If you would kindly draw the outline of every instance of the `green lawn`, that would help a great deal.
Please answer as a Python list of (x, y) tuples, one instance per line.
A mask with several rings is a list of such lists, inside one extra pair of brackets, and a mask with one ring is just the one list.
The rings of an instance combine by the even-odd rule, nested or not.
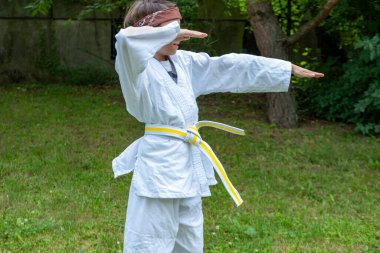
[[(213, 197), (204, 199), (205, 231), (205, 252), (380, 252), (380, 139), (372, 137), (364, 137), (354, 134), (349, 126), (315, 121), (305, 121), (299, 129), (279, 129), (266, 123), (260, 110), (256, 95), (209, 95), (200, 99), (200, 118), (218, 121), (243, 128), (247, 131), (247, 137), (236, 136), (212, 129), (202, 129), (203, 137), (212, 147), (223, 163), (231, 180), (240, 192), (245, 202), (237, 209), (221, 184), (211, 188)], [(112, 159), (143, 133), (143, 124), (139, 123), (126, 112), (119, 87), (88, 87), (28, 85), (20, 86), (3, 86), (0, 92), (0, 252), (120, 252), (122, 248), (123, 229), (131, 174), (114, 180), (111, 165)]]

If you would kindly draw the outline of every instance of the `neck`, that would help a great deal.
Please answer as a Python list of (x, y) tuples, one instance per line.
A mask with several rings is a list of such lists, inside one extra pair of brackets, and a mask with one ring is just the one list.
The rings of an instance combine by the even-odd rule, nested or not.
[(156, 53), (154, 57), (156, 60), (160, 61), (164, 61), (168, 60), (168, 56), (157, 53)]

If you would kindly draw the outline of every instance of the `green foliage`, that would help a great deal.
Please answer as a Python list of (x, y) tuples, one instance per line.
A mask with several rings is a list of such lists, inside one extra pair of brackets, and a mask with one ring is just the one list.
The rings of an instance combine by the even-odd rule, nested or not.
[[(99, 12), (108, 13), (113, 11), (117, 9), (125, 10), (126, 8), (133, 0), (83, 0), (79, 1), (67, 0), (64, 2), (67, 4), (71, 4), (74, 2), (78, 2), (83, 5), (83, 8), (79, 14), (77, 18), (81, 19), (85, 18), (95, 12)], [(35, 16), (39, 14), (47, 15), (54, 3), (54, 0), (36, 0), (28, 4), (25, 8), (26, 8), (32, 11), (32, 15)]]
[(59, 69), (59, 77), (61, 81), (66, 84), (75, 85), (107, 85), (117, 83), (118, 79), (117, 75), (114, 71), (101, 68), (93, 64), (89, 64), (78, 68), (70, 68), (63, 66)]
[(35, 0), (35, 1), (28, 4), (25, 8), (30, 10), (33, 16), (35, 16), (39, 14), (46, 15), (48, 14), (53, 4), (53, 0)]
[(364, 38), (361, 42), (357, 43), (347, 62), (341, 66), (340, 60), (331, 58), (329, 60), (321, 70), (326, 73), (326, 78), (316, 81), (311, 81), (308, 86), (301, 88), (302, 97), (306, 96), (308, 100), (303, 100), (304, 107), (308, 103), (309, 109), (319, 116), (331, 120), (349, 122), (356, 124), (356, 130), (364, 134), (380, 134), (380, 37), (377, 35), (371, 38)]
[(119, 0), (115, 1), (109, 0), (89, 0), (84, 3), (84, 7), (83, 8), (79, 14), (78, 19), (83, 19), (89, 16), (95, 12), (104, 13), (109, 13), (117, 9), (121, 9), (124, 13), (127, 8), (133, 1), (134, 0)]
[(340, 4), (330, 13), (330, 17), (322, 22), (321, 25), (325, 31), (333, 35), (338, 33), (341, 38), (340, 41), (335, 42), (341, 47), (350, 47), (365, 36), (371, 37), (376, 35), (380, 29), (379, 15), (380, 11), (380, 0), (364, 0), (358, 1), (346, 0), (342, 0)]
[(197, 0), (171, 0), (177, 4), (180, 10), (180, 11), (185, 23), (190, 23), (195, 19), (197, 18), (199, 5)]
[(56, 75), (60, 66), (59, 53), (57, 48), (56, 39), (54, 35), (55, 33), (54, 26), (48, 24), (46, 29), (40, 27), (39, 29), (38, 52), (36, 62), (36, 66), (41, 69), (45, 70), (54, 75)]
[[(109, 13), (113, 11), (118, 9), (125, 12), (128, 7), (134, 0), (82, 0), (78, 2), (84, 6), (78, 16), (79, 19), (83, 19), (89, 16), (95, 12), (105, 13)], [(181, 10), (181, 14), (183, 15), (184, 19), (194, 19), (197, 12), (198, 4), (197, 0), (172, 0), (178, 5)], [(33, 16), (35, 16), (39, 14), (46, 15), (48, 14), (54, 3), (54, 0), (36, 0), (30, 3), (25, 7), (31, 11)], [(67, 0), (67, 4), (72, 4), (73, 1)]]
[[(290, 1), (286, 0), (263, 0), (263, 2), (270, 2), (273, 8), (274, 13), (278, 19), (279, 25), (282, 29), (284, 33), (290, 35), (296, 32), (303, 23), (307, 21), (319, 11), (321, 7), (326, 1), (324, 0), (294, 0)], [(224, 0), (228, 7), (239, 8), (242, 14), (246, 14), (247, 12), (246, 4), (247, 0)], [(256, 0), (255, 2), (260, 2)]]
[[(321, 8), (321, 6), (326, 2), (323, 0), (317, 0), (319, 1), (311, 0), (294, 0), (289, 2), (288, 0), (272, 0), (272, 4), (273, 10), (275, 14), (278, 18), (279, 24), (285, 34), (290, 35), (295, 33), (299, 29), (302, 24), (306, 22), (314, 16)], [(290, 6), (287, 4), (290, 3)]]
[(243, 14), (247, 14), (246, 0), (223, 0), (228, 8), (239, 8), (240, 12)]

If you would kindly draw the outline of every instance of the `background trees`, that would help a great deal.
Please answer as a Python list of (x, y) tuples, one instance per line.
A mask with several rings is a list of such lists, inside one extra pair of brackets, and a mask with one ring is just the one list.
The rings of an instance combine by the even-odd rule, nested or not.
[[(277, 58), (287, 60), (291, 60), (291, 47), (309, 32), (313, 29), (324, 19), (328, 16), (330, 11), (338, 4), (340, 0), (329, 0), (323, 7), (315, 17), (311, 19), (296, 30), (293, 25), (292, 10), (292, 0), (287, 0), (284, 4), (286, 7), (286, 17), (282, 21), (282, 30), (278, 19), (275, 14), (270, 0), (265, 1), (259, 0), (247, 0), (248, 17), (254, 32), (258, 48), (263, 56)], [(296, 109), (296, 105), (292, 91), (285, 93), (270, 93), (267, 95), (268, 103), (268, 109), (267, 113), (269, 121), (283, 127), (297, 127), (298, 121)], [(300, 23), (300, 19), (304, 17), (298, 12), (298, 26)], [(282, 1), (279, 1), (280, 11), (283, 9)]]
[[(358, 131), (365, 133), (380, 133), (380, 114), (378, 105), (380, 89), (378, 81), (379, 38), (377, 34), (380, 27), (380, 0), (371, 1), (367, 0), (358, 1), (346, 0), (224, 0), (219, 3), (233, 9), (237, 9), (246, 16), (252, 27), (254, 38), (261, 55), (289, 60), (302, 66), (326, 72), (326, 78), (317, 81), (293, 80), (293, 88), (290, 93), (276, 94), (268, 94), (267, 112), (268, 118), (271, 122), (283, 127), (293, 127), (298, 124), (297, 105), (294, 93), (303, 112), (307, 111), (309, 114), (330, 120), (342, 121), (355, 123)], [(91, 14), (95, 11), (110, 12), (118, 10), (124, 13), (131, 0), (82, 0), (83, 8), (78, 18), (83, 18)], [(188, 26), (195, 27), (199, 26), (199, 5), (204, 6), (214, 1), (190, 0), (176, 0)], [(54, 0), (36, 0), (27, 6), (34, 14), (48, 12)], [(211, 47), (203, 47), (205, 51), (210, 51)], [(237, 11), (228, 13), (228, 15), (236, 15)], [(206, 45), (198, 45), (198, 49)]]
[(317, 83), (312, 81), (298, 85), (298, 100), (303, 108), (307, 108), (308, 112), (318, 117), (333, 121), (341, 121), (355, 124), (355, 130), (364, 134), (380, 134), (380, 128), (380, 66), (380, 42), (378, 33), (380, 26), (380, 1), (351, 1), (343, 0), (333, 13), (329, 19), (324, 22), (318, 32), (321, 40), (321, 54), (323, 65), (320, 70), (326, 72), (326, 78)]

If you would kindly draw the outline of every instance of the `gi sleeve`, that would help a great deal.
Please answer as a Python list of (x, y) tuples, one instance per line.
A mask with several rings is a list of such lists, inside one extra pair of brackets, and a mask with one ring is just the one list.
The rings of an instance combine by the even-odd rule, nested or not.
[(187, 61), (190, 66), (190, 73), (194, 92), (196, 96), (219, 92), (232, 92), (237, 93), (260, 92), (284, 92), (288, 91), (291, 77), (291, 63), (287, 61), (245, 54), (228, 54), (218, 57), (211, 57), (205, 53), (184, 52), (186, 55)]
[(178, 22), (172, 22), (165, 26), (161, 27), (153, 27), (149, 26), (137, 27), (129, 27), (125, 29), (121, 29), (116, 36), (116, 43), (115, 45), (117, 53), (115, 63), (115, 69), (119, 76), (121, 82), (126, 79), (124, 75), (128, 75), (130, 80), (136, 78), (146, 67), (149, 60), (153, 58), (157, 51), (162, 47), (174, 40), (179, 32), (180, 28)]

